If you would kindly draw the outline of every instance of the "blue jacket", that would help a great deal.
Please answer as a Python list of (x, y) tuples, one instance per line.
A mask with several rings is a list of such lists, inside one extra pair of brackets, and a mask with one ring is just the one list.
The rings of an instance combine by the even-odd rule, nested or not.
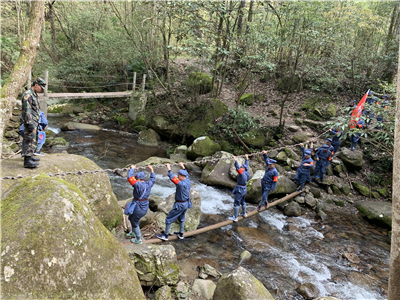
[(332, 138), (332, 143), (333, 145), (340, 144), (340, 137), (342, 136), (343, 132), (344, 131), (333, 130), (329, 133), (334, 136)]
[[(235, 167), (238, 173), (237, 181), (237, 184), (242, 186), (246, 186), (246, 184), (250, 177), (248, 170), (247, 172), (246, 170), (241, 173), (239, 173), (240, 171), (240, 167), (237, 161), (235, 161)], [(245, 163), (243, 164), (246, 165), (248, 168), (249, 163), (250, 162), (246, 159)]]
[(181, 202), (190, 200), (190, 192), (191, 184), (190, 180), (188, 176), (186, 176), (186, 179), (181, 181), (175, 176), (171, 170), (168, 172), (168, 176), (172, 182), (176, 185), (176, 189), (175, 200)]
[(320, 146), (316, 152), (316, 157), (320, 159), (321, 160), (329, 160), (330, 156), (331, 158), (332, 156), (333, 147), (326, 144), (324, 144), (321, 148)]
[(268, 156), (267, 154), (263, 154), (263, 157), (265, 162), (267, 166), (264, 176), (262, 179), (262, 183), (263, 189), (275, 190), (277, 183), (279, 174), (276, 168), (274, 167), (272, 170), (269, 166), (268, 161)]
[(128, 180), (134, 188), (133, 193), (133, 197), (136, 199), (148, 199), (150, 194), (151, 189), (153, 186), (155, 182), (155, 172), (151, 173), (149, 181), (141, 182), (139, 180), (135, 180), (134, 176), (134, 169), (130, 169), (128, 173)]

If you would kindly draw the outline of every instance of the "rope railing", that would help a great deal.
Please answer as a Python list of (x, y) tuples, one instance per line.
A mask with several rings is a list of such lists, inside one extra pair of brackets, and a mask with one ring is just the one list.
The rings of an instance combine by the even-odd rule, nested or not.
[[(129, 171), (130, 167), (125, 168), (107, 169), (88, 171), (90, 170), (81, 170), (74, 172), (59, 173), (55, 173), (45, 174), (51, 177), (58, 176), (78, 175), (93, 174), (110, 172), (119, 175), (118, 173), (122, 172)], [(203, 159), (199, 161), (185, 162), (184, 165), (198, 164), (200, 163), (202, 164), (210, 162), (212, 163), (217, 162), (222, 159), (227, 159), (225, 158), (212, 158), (208, 159)], [(33, 176), (30, 174), (28, 175), (10, 176), (6, 176), (0, 179), (0, 181), (7, 180), (14, 180), (21, 179), (26, 177)], [(294, 145), (289, 146), (285, 146), (268, 150), (267, 153), (274, 150), (276, 151), (288, 148), (293, 148), (297, 146), (301, 146), (302, 142)], [(263, 154), (263, 150), (258, 152), (247, 154), (249, 157), (258, 155)], [(314, 141), (323, 135), (330, 131), (328, 129), (313, 139), (311, 140)], [(166, 167), (164, 164), (159, 164), (157, 165), (152, 165), (153, 169), (154, 168)], [(138, 167), (134, 170), (143, 170), (147, 169), (147, 166), (141, 166), (143, 167)], [(170, 166), (179, 166), (179, 163), (174, 163)], [(242, 155), (235, 156), (238, 157), (244, 157), (247, 155), (246, 154)]]

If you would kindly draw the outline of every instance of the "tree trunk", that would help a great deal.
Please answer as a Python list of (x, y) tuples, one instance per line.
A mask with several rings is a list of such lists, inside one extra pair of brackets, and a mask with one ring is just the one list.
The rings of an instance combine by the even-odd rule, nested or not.
[[(392, 204), (392, 227), (391, 250), (389, 277), (389, 281), (388, 300), (396, 300), (400, 299), (400, 223), (400, 122), (399, 124), (400, 116), (400, 85), (397, 85), (397, 93), (396, 114), (394, 146), (393, 169), (393, 181)], [(400, 76), (400, 65), (399, 63), (397, 75)], [(399, 59), (400, 61), (400, 54)]]
[[(11, 117), (14, 106), (19, 92), (24, 85), (26, 81), (34, 63), (39, 45), (40, 36), (44, 18), (44, 11), (45, 1), (32, 1), (30, 8), (28, 31), (26, 35), (26, 39), (23, 41), (19, 57), (15, 64), (12, 72), (6, 83), (1, 90), (1, 105), (0, 116), (1, 120), (0, 127), (0, 139), (3, 140), (4, 132)], [(0, 147), (0, 157), (2, 152)]]

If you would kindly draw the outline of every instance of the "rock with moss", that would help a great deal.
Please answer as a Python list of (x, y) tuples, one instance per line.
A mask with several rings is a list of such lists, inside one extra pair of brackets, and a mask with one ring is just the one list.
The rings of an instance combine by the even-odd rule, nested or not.
[[(190, 196), (192, 207), (187, 210), (185, 217), (185, 224), (184, 228), (185, 232), (196, 230), (200, 223), (201, 211), (201, 197), (198, 191), (191, 189)], [(172, 210), (175, 199), (175, 193), (158, 202), (157, 204), (157, 216), (156, 220), (159, 227), (163, 230), (165, 229), (165, 220), (168, 213)], [(179, 232), (179, 225), (178, 220), (172, 224), (170, 232)], [(154, 207), (154, 203), (152, 206)]]
[(207, 74), (199, 72), (191, 72), (189, 75), (188, 84), (190, 89), (195, 91), (199, 93), (200, 94), (205, 94), (211, 92), (212, 86), (212, 77)]
[(287, 158), (286, 153), (283, 151), (279, 152), (275, 157), (275, 161), (276, 160), (279, 162), (286, 162)]
[(300, 78), (296, 76), (288, 76), (290, 77), (285, 77), (281, 78), (278, 82), (278, 89), (280, 92), (287, 93), (292, 93), (296, 91), (298, 92), (302, 90), (302, 86), (300, 83)]
[(284, 151), (287, 157), (292, 159), (295, 160), (300, 160), (300, 156), (291, 149), (289, 148), (285, 148)]
[(174, 138), (179, 138), (183, 137), (183, 133), (180, 127), (176, 124), (174, 124), (168, 121), (165, 117), (161, 116), (157, 116), (153, 118), (152, 118), (147, 125), (148, 127), (153, 129), (161, 135), (166, 137), (176, 139)]
[(387, 193), (387, 191), (385, 187), (382, 187), (384, 188), (378, 189), (378, 192), (381, 196), (385, 197)]
[(363, 182), (356, 180), (358, 181), (353, 181), (352, 184), (355, 190), (359, 192), (360, 194), (364, 196), (369, 197), (370, 193), (369, 187)]
[(308, 140), (308, 136), (305, 134), (301, 134), (297, 135), (294, 135), (292, 138), (292, 139), (296, 144), (300, 143), (305, 142)]
[[(261, 190), (261, 179), (263, 178), (265, 171), (259, 169), (247, 183), (247, 190), (246, 201), (256, 204), (261, 200), (262, 191)], [(281, 195), (293, 193), (297, 188), (296, 184), (287, 177), (281, 174), (278, 178), (278, 182), (275, 190), (270, 192), (270, 195)]]
[(247, 94), (243, 94), (240, 99), (240, 103), (243, 104), (248, 105), (246, 106), (251, 106), (254, 102), (255, 96), (254, 98), (254, 93), (245, 93)]
[(382, 202), (364, 201), (360, 201), (355, 204), (356, 208), (360, 211), (362, 215), (372, 223), (384, 227), (392, 227), (392, 206), (391, 202)]
[(371, 194), (372, 198), (377, 199), (381, 196), (380, 195), (377, 191), (372, 191)]
[(350, 149), (346, 148), (342, 148), (342, 150), (337, 153), (337, 156), (341, 159), (348, 170), (352, 170), (352, 171), (361, 169), (363, 165), (363, 152), (358, 150), (352, 151)]
[(136, 122), (136, 125), (146, 125), (140, 123), (144, 121), (143, 120), (144, 116), (143, 115), (148, 99), (149, 95), (149, 92), (143, 91), (134, 91), (129, 99), (129, 101), (128, 118), (133, 121)]
[(212, 127), (213, 122), (218, 118), (225, 114), (228, 110), (228, 106), (218, 99), (213, 98), (205, 101), (201, 111), (197, 115), (195, 120), (189, 125), (188, 131), (195, 139), (201, 136), (206, 135), (208, 130)]
[(187, 156), (192, 159), (196, 159), (197, 157), (201, 157), (213, 155), (215, 153), (221, 150), (221, 148), (219, 144), (218, 143), (214, 143), (208, 136), (204, 136), (196, 139), (189, 147), (187, 152)]
[(272, 300), (274, 299), (269, 292), (259, 280), (252, 275), (249, 271), (242, 267), (240, 267), (230, 273), (223, 275), (218, 281), (217, 286), (214, 293), (213, 300), (220, 300), (233, 299), (237, 300), (260, 299)]
[(324, 94), (322, 94), (314, 97), (308, 98), (303, 104), (301, 108), (306, 111), (312, 111), (315, 107), (319, 107), (320, 105), (325, 103), (328, 104), (331, 100), (329, 96)]
[[(81, 175), (66, 175), (61, 178), (76, 185), (86, 197), (88, 203), (92, 210), (102, 223), (109, 229), (120, 224), (122, 220), (122, 216), (121, 211), (114, 193), (113, 193), (109, 178), (106, 172)], [(77, 172), (80, 170), (92, 171), (101, 169), (92, 161), (84, 157), (77, 155), (72, 155), (60, 153), (56, 154), (49, 154), (41, 158), (38, 169), (29, 169), (23, 168), (23, 161), (19, 159), (11, 159), (2, 161), (2, 174), (11, 176), (37, 174), (38, 170), (43, 173), (48, 174), (58, 173)], [(4, 181), (2, 185), (2, 194), (9, 188), (11, 181)]]
[(213, 282), (214, 281), (209, 280), (199, 279), (195, 279), (192, 289), (193, 291), (201, 296), (205, 299), (212, 299), (216, 286)]
[(69, 147), (69, 142), (68, 142), (64, 139), (60, 137), (59, 137), (52, 139), (51, 144), (50, 142), (51, 147), (59, 149), (65, 149)]
[(47, 113), (49, 114), (64, 115), (68, 115), (74, 113), (83, 112), (83, 111), (82, 107), (69, 103), (64, 103), (62, 104), (57, 104), (51, 105), (47, 107)]
[(154, 300), (173, 300), (172, 296), (171, 289), (169, 286), (165, 285), (166, 286), (163, 286), (157, 290), (154, 296)]
[(138, 138), (138, 144), (150, 147), (158, 147), (158, 143), (160, 140), (160, 138), (157, 132), (150, 128), (151, 129), (144, 130), (139, 133)]
[(306, 119), (304, 119), (303, 121), (303, 125), (304, 124), (310, 128), (314, 130), (322, 130), (326, 124), (325, 122), (320, 122), (312, 120)]
[(259, 129), (254, 129), (247, 132), (243, 135), (243, 140), (247, 145), (259, 148), (261, 148), (267, 145), (269, 141), (270, 140), (266, 138), (266, 134), (265, 130)]
[(1, 201), (2, 251), (1, 263), (3, 276), (1, 277), (2, 293), (2, 298), (10, 299), (145, 299), (134, 267), (127, 254), (122, 248), (117, 239), (102, 225), (89, 206), (87, 197), (76, 185), (58, 178), (35, 174), (35, 175), (17, 181), (7, 188)]
[(201, 182), (208, 185), (222, 186), (230, 188), (234, 188), (237, 182), (231, 178), (230, 173), (230, 169), (234, 161), (231, 154), (223, 151), (219, 151), (212, 156), (213, 159), (219, 159), (215, 162), (208, 162), (204, 168), (202, 172), (201, 178)]
[(330, 104), (326, 109), (324, 112), (324, 117), (327, 118), (331, 118), (336, 117), (336, 113), (337, 109), (336, 105), (332, 104)]
[(9, 141), (5, 138), (3, 138), (2, 149), (2, 153), (5, 154), (13, 154), (18, 151), (19, 147), (18, 146), (15, 142), (11, 141)]
[(173, 285), (177, 284), (180, 278), (179, 275), (180, 269), (177, 263), (175, 248), (171, 245), (153, 245), (149, 244), (145, 245), (130, 244), (126, 244), (123, 246), (131, 259), (137, 271), (140, 282), (142, 286), (156, 286)]
[(67, 122), (61, 126), (61, 130), (65, 131), (84, 130), (103, 130), (103, 128), (99, 126), (95, 125), (87, 124), (83, 123), (71, 122)]

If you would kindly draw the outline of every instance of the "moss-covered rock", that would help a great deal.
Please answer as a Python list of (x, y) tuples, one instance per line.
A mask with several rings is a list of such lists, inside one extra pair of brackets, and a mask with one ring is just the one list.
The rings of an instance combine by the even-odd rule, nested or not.
[(287, 93), (292, 93), (296, 91), (298, 92), (302, 90), (302, 86), (300, 83), (300, 78), (296, 76), (295, 75), (292, 79), (291, 75), (290, 77), (284, 77), (278, 81), (278, 89), (280, 92)]
[(201, 178), (201, 182), (208, 185), (214, 185), (227, 187), (232, 189), (236, 185), (236, 181), (231, 178), (229, 174), (231, 166), (233, 165), (234, 161), (231, 154), (223, 151), (219, 151), (211, 157), (219, 160), (216, 162), (208, 162), (204, 168), (202, 172)]
[(380, 202), (366, 201), (362, 201), (355, 204), (356, 208), (360, 211), (363, 216), (368, 219), (371, 223), (376, 224), (380, 226), (387, 227), (392, 227), (392, 204), (389, 202)]
[(52, 139), (51, 145), (53, 148), (57, 148), (61, 149), (68, 148), (69, 146), (69, 142), (68, 142), (64, 139), (60, 137), (59, 137)]
[(207, 136), (203, 137), (200, 137), (195, 140), (191, 146), (190, 145), (187, 152), (187, 156), (192, 159), (196, 159), (198, 157), (205, 156), (209, 156), (221, 150), (221, 148), (219, 144), (215, 143)]
[(246, 106), (251, 106), (254, 102), (254, 93), (245, 93), (247, 94), (243, 94), (240, 99), (240, 103), (243, 104), (248, 105)]
[(248, 145), (253, 146), (259, 148), (261, 148), (267, 145), (269, 141), (266, 137), (266, 133), (265, 130), (259, 129), (254, 129), (244, 134), (243, 141)]
[(326, 109), (324, 112), (324, 117), (327, 118), (331, 118), (336, 117), (336, 113), (337, 109), (336, 105), (332, 104), (330, 104)]
[(269, 292), (259, 280), (254, 277), (251, 273), (242, 267), (239, 268), (228, 274), (224, 274), (219, 280), (216, 288), (214, 293), (213, 300), (220, 300), (233, 299), (238, 300), (259, 299), (272, 300), (274, 299)]
[(129, 256), (133, 262), (138, 273), (139, 279), (142, 286), (156, 286), (173, 285), (179, 282), (179, 275), (180, 269), (177, 263), (175, 248), (171, 245), (154, 245), (146, 244), (148, 245), (124, 244), (124, 249), (128, 252)]
[(308, 111), (312, 111), (315, 107), (319, 107), (321, 104), (328, 103), (331, 101), (330, 97), (327, 95), (322, 94), (317, 96), (309, 98), (304, 102), (302, 106), (302, 110)]
[(355, 189), (362, 195), (368, 197), (369, 197), (370, 193), (369, 187), (364, 183), (360, 181), (353, 181), (352, 184)]
[(292, 138), (292, 139), (296, 144), (299, 143), (306, 142), (308, 140), (308, 136), (305, 134), (301, 134), (297, 135), (294, 135)]
[(339, 158), (343, 160), (344, 165), (350, 170), (359, 170), (362, 168), (363, 164), (363, 152), (358, 150), (352, 151), (350, 149), (346, 148), (342, 148), (342, 150), (341, 151), (337, 153)]
[(145, 299), (135, 270), (126, 252), (121, 248), (120, 244), (104, 226), (100, 223), (87, 204), (88, 200), (77, 186), (64, 180), (38, 174), (14, 182), (3, 195), (1, 203), (1, 218), (2, 236), (1, 251), (2, 275), (1, 279), (2, 289), (2, 298), (9, 299)]
[(147, 125), (147, 126), (153, 129), (161, 135), (166, 137), (169, 138), (179, 138), (183, 136), (183, 133), (180, 127), (176, 124), (170, 123), (165, 117), (161, 116), (160, 116), (153, 117)]
[(293, 150), (289, 148), (285, 148), (284, 151), (287, 157), (294, 160), (300, 160), (300, 156), (293, 151)]
[(387, 191), (385, 187), (382, 187), (384, 188), (378, 189), (378, 192), (381, 196), (385, 197), (387, 193)]
[(320, 122), (312, 120), (306, 119), (305, 120), (304, 118), (303, 123), (310, 128), (315, 130), (319, 130), (323, 129), (326, 124), (325, 122)]
[(144, 130), (139, 133), (138, 138), (138, 144), (150, 147), (158, 147), (158, 143), (160, 140), (160, 138), (157, 132), (150, 128), (151, 129)]
[(199, 72), (191, 72), (189, 75), (188, 84), (190, 89), (196, 91), (200, 94), (205, 94), (211, 92), (212, 86), (212, 77), (207, 74)]
[(372, 198), (377, 199), (381, 196), (380, 195), (378, 192), (374, 191), (372, 191), (371, 194)]
[(61, 104), (57, 104), (51, 105), (47, 107), (47, 113), (52, 114), (60, 114), (67, 115), (69, 114), (83, 112), (83, 110), (81, 106), (72, 104), (70, 103), (65, 103)]
[[(122, 220), (122, 214), (116, 198), (112, 190), (109, 178), (107, 173), (94, 173), (96, 174), (74, 175), (68, 175), (61, 178), (76, 185), (85, 196), (91, 209), (107, 229), (119, 225)], [(94, 162), (84, 157), (77, 155), (72, 155), (59, 153), (57, 154), (49, 154), (41, 158), (39, 167), (36, 169), (29, 169), (23, 168), (23, 160), (13, 159), (2, 161), (2, 174), (5, 176), (11, 176), (36, 174), (40, 171), (46, 174), (58, 173), (75, 172), (82, 170), (92, 171), (100, 169)], [(2, 182), (2, 195), (10, 187), (12, 181), (8, 180)]]
[(287, 158), (285, 151), (282, 151), (280, 152), (276, 155), (275, 160), (277, 160), (279, 162), (286, 162)]

